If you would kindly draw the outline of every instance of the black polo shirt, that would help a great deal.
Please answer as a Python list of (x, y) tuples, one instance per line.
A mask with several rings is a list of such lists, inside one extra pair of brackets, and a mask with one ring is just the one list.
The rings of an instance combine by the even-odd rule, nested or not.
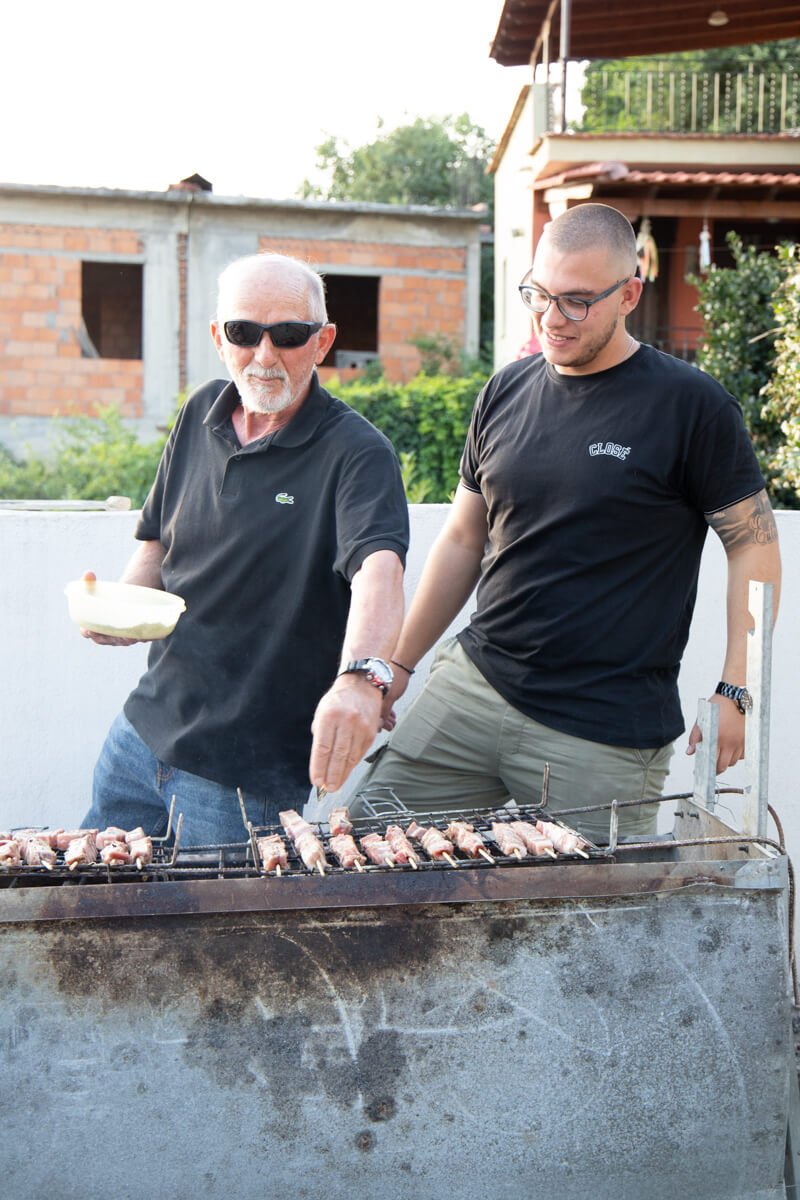
[(124, 712), (148, 746), (161, 761), (211, 780), (251, 790), (268, 790), (280, 763), (295, 776), (307, 768), (314, 709), (336, 675), (350, 603), (350, 582), (367, 556), (380, 549), (393, 550), (404, 563), (408, 544), (408, 512), (397, 458), (389, 441), (365, 419), (321, 388), (315, 373), (307, 400), (290, 422), (276, 433), (242, 448), (230, 418), (240, 399), (234, 384), (218, 380), (202, 385), (182, 407), (136, 529), (139, 540), (160, 540), (166, 550), (161, 573), (164, 588), (185, 598), (187, 608), (170, 638), (152, 643), (146, 672), (126, 703)]

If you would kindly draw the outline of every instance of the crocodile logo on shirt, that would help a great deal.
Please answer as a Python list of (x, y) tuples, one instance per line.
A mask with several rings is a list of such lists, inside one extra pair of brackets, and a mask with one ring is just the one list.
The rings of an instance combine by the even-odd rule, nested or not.
[(284, 492), (280, 492), (275, 495), (275, 500), (278, 504), (287, 505), (292, 505), (294, 502), (294, 497)]
[(590, 456), (606, 455), (615, 457), (622, 461), (626, 459), (630, 453), (632, 447), (610, 442), (597, 442), (589, 445), (588, 449)]

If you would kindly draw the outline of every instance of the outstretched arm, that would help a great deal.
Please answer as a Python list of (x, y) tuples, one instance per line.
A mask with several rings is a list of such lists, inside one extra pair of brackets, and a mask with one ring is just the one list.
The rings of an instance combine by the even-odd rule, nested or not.
[[(720, 679), (736, 686), (746, 686), (747, 635), (753, 624), (749, 611), (749, 584), (752, 580), (773, 584), (773, 622), (777, 616), (781, 574), (781, 567), (776, 524), (766, 492), (762, 491), (728, 508), (707, 515), (708, 524), (719, 536), (726, 553), (728, 570), (727, 599), (727, 646)], [(715, 694), (709, 699), (720, 706), (717, 773), (721, 772), (744, 757), (745, 718), (734, 701)], [(702, 737), (696, 724), (691, 731), (687, 753), (692, 754)]]
[[(362, 673), (339, 675), (318, 705), (312, 724), (313, 741), (310, 763), (310, 780), (315, 787), (335, 792), (343, 785), (352, 770), (367, 752), (381, 725), (382, 693)], [(366, 558), (352, 580), (350, 609), (342, 650), (341, 663), (371, 657), (390, 660), (403, 617), (403, 566), (397, 554), (389, 550), (378, 550)]]

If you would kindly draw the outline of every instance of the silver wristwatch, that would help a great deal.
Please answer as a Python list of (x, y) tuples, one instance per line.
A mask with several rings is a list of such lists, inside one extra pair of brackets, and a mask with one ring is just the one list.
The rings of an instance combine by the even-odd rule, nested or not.
[(753, 704), (752, 698), (747, 688), (734, 685), (720, 681), (715, 689), (715, 693), (721, 695), (734, 701), (741, 713), (744, 714), (752, 710)]
[(394, 674), (388, 663), (378, 657), (370, 657), (349, 662), (338, 674), (363, 673), (369, 682), (381, 690), (384, 697), (388, 692), (394, 678)]

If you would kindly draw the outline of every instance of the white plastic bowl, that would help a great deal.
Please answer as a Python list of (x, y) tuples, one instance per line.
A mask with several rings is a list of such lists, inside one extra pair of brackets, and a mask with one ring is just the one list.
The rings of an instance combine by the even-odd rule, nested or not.
[(115, 582), (77, 580), (68, 583), (65, 589), (71, 619), (82, 628), (101, 634), (143, 640), (157, 640), (168, 636), (174, 629), (181, 614), (187, 607), (180, 596), (157, 589)]

